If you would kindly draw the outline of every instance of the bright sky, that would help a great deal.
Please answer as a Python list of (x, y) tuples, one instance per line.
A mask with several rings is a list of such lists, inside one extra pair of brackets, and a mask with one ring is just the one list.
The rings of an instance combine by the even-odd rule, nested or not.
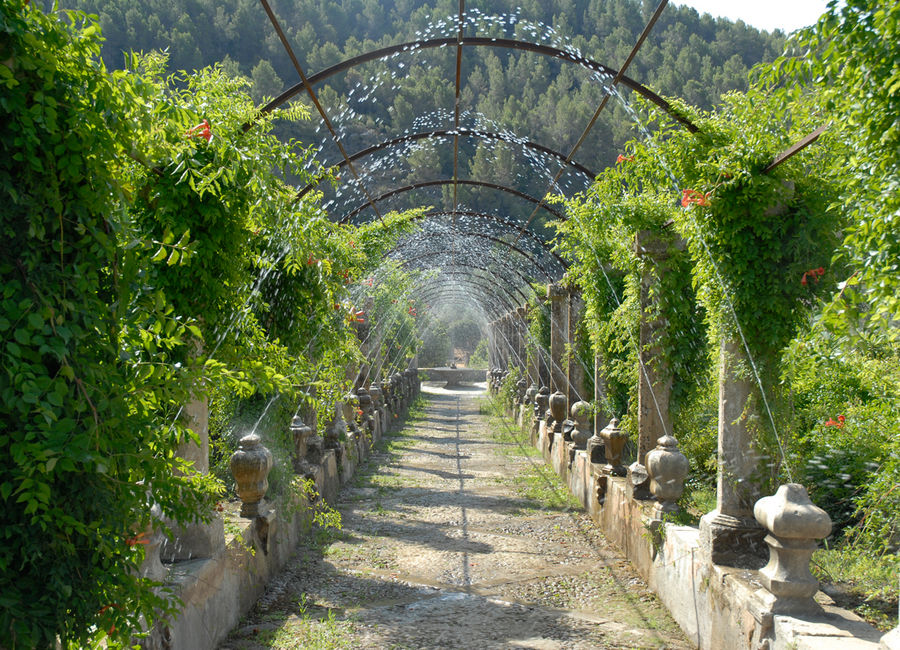
[(752, 26), (769, 31), (780, 29), (787, 33), (814, 23), (826, 8), (827, 0), (676, 0), (673, 4), (691, 6), (701, 14), (708, 13), (716, 17), (725, 17), (735, 21), (739, 19)]

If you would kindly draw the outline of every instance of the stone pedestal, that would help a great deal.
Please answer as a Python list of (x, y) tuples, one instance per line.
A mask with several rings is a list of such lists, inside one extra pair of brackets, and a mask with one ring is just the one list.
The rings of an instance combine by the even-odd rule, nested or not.
[(769, 563), (759, 572), (764, 587), (774, 596), (773, 611), (777, 613), (801, 613), (820, 611), (820, 607), (813, 599), (818, 587), (818, 582), (811, 573), (809, 567), (811, 556), (817, 547), (816, 540), (824, 538), (830, 533), (832, 526), (829, 516), (810, 501), (805, 486), (793, 483), (779, 486), (776, 495), (762, 498), (755, 504), (754, 511), (755, 519), (770, 533), (764, 538), (770, 549)]

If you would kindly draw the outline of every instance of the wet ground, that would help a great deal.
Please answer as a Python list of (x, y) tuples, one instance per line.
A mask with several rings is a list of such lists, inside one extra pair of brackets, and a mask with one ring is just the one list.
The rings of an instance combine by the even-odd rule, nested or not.
[(481, 392), (475, 389), (449, 390), (426, 386), (428, 402), (420, 419), (387, 437), (342, 493), (337, 507), (343, 518), (342, 531), (320, 534), (299, 551), (238, 628), (221, 646), (222, 650), (278, 648), (692, 648), (657, 599), (578, 508), (554, 474), (509, 424), (479, 412)]

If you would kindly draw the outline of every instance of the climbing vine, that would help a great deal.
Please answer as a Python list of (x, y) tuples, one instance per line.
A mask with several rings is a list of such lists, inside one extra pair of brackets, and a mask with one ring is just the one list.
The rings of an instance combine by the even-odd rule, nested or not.
[[(258, 394), (296, 402), (296, 387), (326, 378), (344, 378), (348, 361), (359, 357), (359, 340), (333, 304), (344, 304), (350, 282), (381, 263), (384, 249), (410, 228), (408, 215), (392, 215), (365, 229), (333, 225), (311, 196), (300, 203), (284, 178), (310, 179), (305, 164), (311, 153), (296, 142), (281, 143), (272, 133), (274, 116), (259, 115), (242, 82), (216, 69), (168, 76), (162, 55), (133, 56), (126, 71), (108, 74), (99, 59), (100, 32), (91, 18), (76, 12), (45, 13), (24, 2), (0, 6), (0, 186), (5, 197), (0, 262), (4, 279), (0, 301), (0, 335), (4, 339), (0, 394), (0, 451), (8, 460), (0, 471), (4, 524), (0, 533), (0, 647), (86, 647), (99, 637), (120, 645), (173, 608), (171, 596), (140, 576), (142, 531), (164, 522), (150, 520), (152, 504), (177, 523), (210, 517), (223, 486), (174, 455), (180, 445), (196, 437), (180, 415), (183, 405), (197, 396), (235, 403)], [(297, 109), (276, 116), (280, 119), (302, 119)]]

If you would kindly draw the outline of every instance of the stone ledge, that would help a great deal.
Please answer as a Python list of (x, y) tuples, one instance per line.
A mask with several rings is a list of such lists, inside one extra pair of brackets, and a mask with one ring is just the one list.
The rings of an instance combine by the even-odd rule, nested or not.
[(853, 613), (835, 607), (821, 591), (816, 600), (824, 603), (819, 612), (800, 617), (775, 614), (772, 608), (771, 596), (762, 586), (758, 571), (714, 565), (704, 558), (699, 541), (699, 529), (689, 526), (679, 526), (652, 518), (651, 511), (654, 501), (635, 500), (629, 496), (626, 479), (605, 474), (597, 465), (591, 463), (586, 451), (576, 451), (572, 458), (570, 446), (557, 436), (551, 447), (549, 435), (542, 423), (531, 443), (541, 451), (546, 463), (554, 468), (609, 540), (616, 544), (660, 598), (690, 640), (700, 648), (739, 650), (831, 650), (878, 650), (880, 633)]
[[(309, 530), (312, 512), (308, 503), (301, 503), (297, 509), (289, 513), (270, 508), (262, 517), (250, 519), (237, 516), (234, 522), (240, 528), (213, 557), (169, 564), (166, 584), (184, 603), (180, 615), (166, 624), (158, 624), (140, 646), (148, 650), (213, 650), (224, 639), (263, 593), (267, 583), (289, 560), (302, 536)], [(371, 445), (362, 435), (342, 442), (341, 469), (339, 473), (337, 456), (334, 449), (325, 450), (321, 465), (316, 466), (315, 483), (318, 492), (326, 502), (334, 502), (342, 485), (351, 479), (359, 463), (371, 454)]]

